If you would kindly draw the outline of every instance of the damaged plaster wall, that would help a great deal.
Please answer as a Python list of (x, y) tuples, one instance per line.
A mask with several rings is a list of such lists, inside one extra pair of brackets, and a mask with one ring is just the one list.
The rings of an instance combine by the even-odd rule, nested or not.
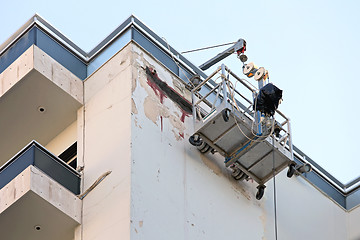
[(261, 220), (265, 207), (263, 203), (255, 200), (255, 196), (252, 190), (256, 185), (250, 182), (244, 183), (237, 183), (232, 179), (228, 170), (223, 167), (223, 159), (218, 155), (203, 155), (195, 148), (189, 144), (188, 139), (193, 130), (191, 114), (178, 104), (173, 101), (166, 91), (160, 91), (166, 87), (154, 86), (153, 77), (160, 79), (171, 89), (191, 104), (191, 95), (181, 80), (176, 77), (159, 63), (144, 52), (140, 47), (133, 45), (133, 60), (132, 131), (132, 148), (131, 235), (132, 239), (219, 239), (237, 237), (239, 233), (238, 228), (249, 229), (258, 229), (258, 231), (248, 231), (241, 233), (244, 239), (260, 239), (264, 236), (265, 220)]
[[(259, 201), (255, 199), (257, 184), (252, 181), (236, 182), (231, 176), (229, 170), (224, 167), (223, 158), (218, 154), (202, 154), (194, 147), (189, 144), (188, 139), (193, 130), (192, 116), (167, 94), (173, 90), (186, 101), (191, 102), (190, 92), (186, 89), (182, 81), (137, 45), (133, 43), (132, 48), (133, 59), (132, 66), (132, 107), (131, 202), (131, 239), (239, 239), (275, 239), (274, 220), (273, 179), (268, 182), (264, 197)], [(277, 218), (279, 239), (343, 239), (346, 234), (346, 213), (338, 206), (300, 177), (288, 179), (285, 171), (276, 176), (277, 198)], [(170, 91), (163, 91), (168, 87)]]
[[(84, 159), (83, 191), (87, 189), (99, 176), (109, 170), (113, 172), (91, 192), (83, 201), (83, 214), (82, 225), (77, 229), (75, 239), (111, 239), (115, 236), (119, 236), (123, 239), (235, 239), (275, 239), (274, 223), (273, 180), (268, 182), (264, 197), (259, 201), (255, 198), (257, 183), (250, 181), (237, 182), (231, 176), (231, 172), (224, 167), (223, 158), (218, 154), (202, 154), (187, 141), (193, 130), (193, 122), (191, 114), (187, 107), (191, 100), (190, 93), (182, 81), (135, 43), (131, 42), (127, 45), (85, 81), (85, 107), (78, 112), (78, 137), (79, 163)], [(278, 235), (280, 239), (343, 239), (347, 236), (346, 219), (347, 213), (317, 190), (301, 177), (288, 179), (285, 171), (276, 176)]]

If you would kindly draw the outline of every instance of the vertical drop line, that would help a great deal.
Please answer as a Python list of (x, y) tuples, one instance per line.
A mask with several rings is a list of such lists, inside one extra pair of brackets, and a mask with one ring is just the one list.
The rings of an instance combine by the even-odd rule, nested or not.
[[(84, 190), (85, 182), (85, 140), (85, 121), (86, 123), (85, 116), (86, 113), (85, 108), (85, 83), (82, 79), (83, 89), (83, 105), (82, 116), (83, 120), (82, 127), (82, 163), (83, 167), (82, 178), (82, 191)], [(81, 205), (81, 240), (83, 240), (84, 236), (84, 223), (83, 225), (84, 219), (84, 200), (82, 200)]]
[(272, 136), (272, 141), (273, 149), (272, 153), (273, 157), (273, 174), (274, 194), (274, 216), (275, 238), (276, 240), (278, 239), (278, 235), (277, 218), (277, 206), (276, 189), (276, 183), (275, 174), (276, 176), (275, 167), (275, 153), (274, 140), (274, 136)]

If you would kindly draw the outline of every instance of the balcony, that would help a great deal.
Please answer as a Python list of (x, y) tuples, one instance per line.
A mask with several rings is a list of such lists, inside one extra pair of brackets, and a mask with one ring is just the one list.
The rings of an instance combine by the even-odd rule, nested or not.
[(80, 175), (60, 159), (50, 153), (37, 142), (33, 141), (0, 168), (0, 223), (1, 239), (14, 240), (22, 239), (35, 240), (49, 239), (58, 240), (73, 240), (75, 229), (80, 223), (81, 217), (81, 200), (75, 195), (80, 193)]
[(82, 105), (83, 88), (82, 81), (36, 46), (30, 47), (0, 74), (0, 166), (2, 165), (28, 143), (34, 139), (41, 144), (45, 145), (72, 123), (77, 120), (77, 114)]

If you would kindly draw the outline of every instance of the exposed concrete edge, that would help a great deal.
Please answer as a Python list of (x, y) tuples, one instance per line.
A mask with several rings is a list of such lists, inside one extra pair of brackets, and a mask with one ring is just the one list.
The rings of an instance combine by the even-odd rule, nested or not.
[(34, 69), (34, 63), (33, 59), (34, 53), (34, 48), (35, 47), (31, 46), (18, 58), (8, 67), (0, 74), (0, 97), (1, 97), (14, 86), (22, 79)]
[(43, 75), (75, 99), (83, 106), (83, 82), (77, 77), (72, 73), (36, 46), (32, 45), (18, 58), (7, 68), (0, 74), (0, 97), (3, 95), (19, 82), (28, 74), (33, 70), (37, 71)]
[(30, 191), (38, 195), (59, 210), (70, 217), (78, 223), (81, 224), (81, 211), (82, 201), (72, 193), (61, 185), (33, 166), (29, 166), (4, 187), (0, 191), (0, 214), (22, 197)]
[(54, 83), (59, 87), (70, 95), (80, 103), (83, 104), (83, 83), (81, 79), (80, 79), (71, 72), (56, 61), (39, 48), (33, 44), (34, 50), (34, 62), (33, 64), (35, 69), (46, 77)]
[(31, 184), (30, 180), (31, 172), (30, 167), (26, 169), (0, 190), (0, 214), (3, 212), (14, 203), (26, 194), (31, 188)]

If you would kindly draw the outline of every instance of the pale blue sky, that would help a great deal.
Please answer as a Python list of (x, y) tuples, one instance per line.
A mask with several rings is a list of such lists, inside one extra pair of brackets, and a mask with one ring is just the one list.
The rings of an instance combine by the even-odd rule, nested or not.
[[(360, 80), (358, 76), (360, 49), (358, 45), (360, 38), (358, 27), (360, 20), (360, 1), (318, 1), (314, 0), (292, 1), (279, 0), (245, 1), (228, 0), (218, 1), (164, 1), (160, 0), (150, 1), (126, 1), (104, 0), (100, 1), (66, 0), (59, 1), (23, 0), (0, 0), (0, 43), (2, 43), (29, 19), (36, 12), (85, 51), (89, 51), (128, 17), (133, 13), (157, 34), (166, 38), (170, 45), (181, 52), (186, 50), (235, 41), (243, 37), (247, 42), (247, 53), (249, 60), (269, 70), (271, 81), (283, 90), (283, 102), (279, 107), (281, 111), (291, 118), (294, 144), (341, 181), (345, 183), (360, 175), (360, 163), (357, 152), (360, 147), (357, 137), (357, 123), (359, 116)], [(224, 49), (217, 49), (184, 55), (195, 64), (199, 65)], [(235, 55), (222, 61), (242, 78), (241, 64)], [(213, 68), (206, 72), (211, 73)]]

